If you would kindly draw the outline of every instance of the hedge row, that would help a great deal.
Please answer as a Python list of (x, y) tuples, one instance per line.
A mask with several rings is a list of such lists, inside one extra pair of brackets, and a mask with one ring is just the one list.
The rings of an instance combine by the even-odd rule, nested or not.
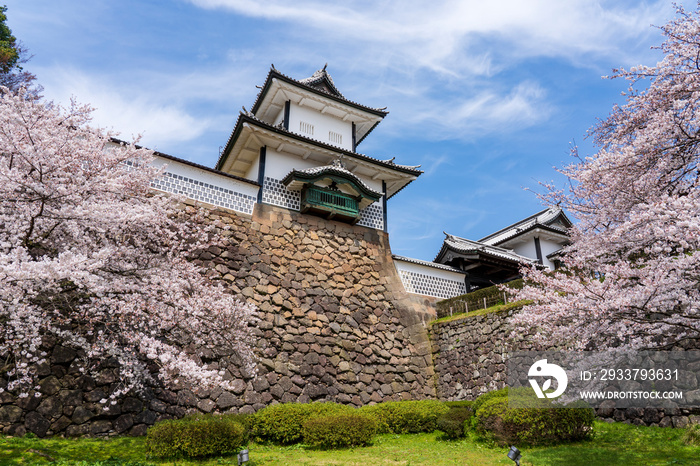
[[(445, 439), (457, 439), (473, 431), (478, 437), (504, 444), (543, 444), (584, 439), (591, 435), (594, 416), (592, 409), (576, 407), (555, 408), (550, 400), (527, 400), (536, 403), (534, 408), (512, 408), (508, 406), (508, 388), (482, 395), (473, 402), (442, 402), (433, 400), (389, 402), (358, 408), (334, 403), (280, 404), (269, 406), (250, 416), (224, 415), (199, 415), (159, 422), (148, 430), (146, 445), (149, 453), (158, 457), (175, 457), (196, 458), (234, 454), (244, 447), (250, 438), (257, 441), (288, 445), (302, 442), (310, 447), (327, 449), (369, 445), (376, 433), (393, 433), (397, 434), (442, 431)], [(511, 391), (510, 396), (533, 396), (535, 395)]]
[(254, 415), (251, 431), (253, 438), (258, 441), (287, 445), (301, 442), (303, 438), (303, 427), (306, 422), (312, 419), (324, 416), (337, 416), (354, 413), (356, 409), (351, 406), (333, 403), (323, 403), (317, 402), (305, 404), (291, 403), (273, 405), (263, 408)]
[(329, 415), (313, 418), (305, 422), (302, 429), (304, 443), (309, 446), (324, 449), (329, 449), (361, 446), (365, 446), (371, 443), (376, 432), (376, 423), (372, 418), (356, 413), (349, 413), (336, 416)]
[(437, 429), (439, 417), (451, 410), (446, 404), (435, 400), (391, 402), (358, 408), (334, 403), (283, 404), (271, 405), (248, 417), (228, 415), (205, 415), (189, 416), (180, 420), (169, 420), (160, 422), (148, 430), (146, 446), (150, 454), (159, 457), (175, 457), (196, 458), (237, 453), (251, 438), (259, 442), (267, 442), (286, 445), (302, 442), (307, 445), (318, 448), (335, 448), (368, 445), (377, 433), (407, 433), (432, 432)]
[(438, 417), (450, 410), (443, 402), (435, 400), (388, 402), (361, 407), (358, 411), (362, 414), (376, 420), (378, 433), (393, 433), (398, 434), (428, 432), (436, 431)]
[(148, 453), (157, 457), (174, 457), (197, 458), (236, 454), (248, 443), (248, 429), (245, 422), (241, 416), (233, 415), (222, 416), (208, 415), (193, 415), (177, 420), (165, 420), (157, 423), (148, 429), (146, 443)]

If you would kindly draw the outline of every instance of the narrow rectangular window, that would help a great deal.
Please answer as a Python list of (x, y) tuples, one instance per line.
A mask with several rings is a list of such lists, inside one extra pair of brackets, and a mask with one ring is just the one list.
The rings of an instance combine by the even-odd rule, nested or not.
[(300, 121), (300, 132), (303, 133), (313, 136), (314, 134), (314, 125), (311, 124), (303, 121)]
[(336, 144), (341, 145), (342, 143), (342, 134), (337, 133), (333, 131), (329, 131), (329, 141)]

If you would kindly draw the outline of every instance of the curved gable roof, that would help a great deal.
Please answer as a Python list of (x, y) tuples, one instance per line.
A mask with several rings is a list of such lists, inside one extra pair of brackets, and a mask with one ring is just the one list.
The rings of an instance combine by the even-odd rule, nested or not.
[(315, 72), (311, 77), (299, 80), (299, 83), (306, 85), (343, 99), (345, 98), (336, 87), (330, 75), (326, 72), (327, 62), (322, 69)]
[(294, 169), (283, 178), (281, 182), (290, 189), (296, 190), (300, 189), (307, 184), (311, 184), (324, 179), (329, 178), (339, 184), (347, 184), (363, 199), (360, 201), (361, 209), (381, 199), (382, 193), (372, 189), (351, 172), (338, 164), (311, 168), (302, 170)]
[(543, 228), (562, 235), (568, 235), (567, 231), (573, 224), (560, 207), (552, 206), (531, 216), (517, 222), (493, 233), (479, 240), (478, 242), (496, 246), (503, 243), (508, 240), (520, 235), (535, 228)]
[(479, 254), (490, 256), (503, 260), (515, 263), (521, 263), (532, 264), (537, 261), (517, 254), (511, 250), (494, 246), (478, 241), (474, 241), (445, 233), (446, 237), (440, 250), (433, 261), (439, 263), (443, 260), (448, 251), (452, 251), (462, 255)]
[(374, 115), (383, 118), (390, 113), (384, 108), (375, 108), (363, 105), (345, 98), (337, 89), (331, 77), (324, 68), (314, 73), (311, 77), (300, 80), (297, 80), (280, 72), (272, 64), (272, 66), (262, 87), (250, 111), (255, 114), (259, 108), (274, 79), (289, 83), (321, 96), (328, 98), (357, 109)]

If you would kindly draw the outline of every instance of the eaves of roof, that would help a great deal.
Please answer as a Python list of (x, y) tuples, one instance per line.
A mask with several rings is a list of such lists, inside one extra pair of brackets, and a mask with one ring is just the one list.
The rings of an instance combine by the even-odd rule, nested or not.
[[(562, 217), (564, 222), (573, 225), (561, 208), (550, 207), (512, 224), (480, 239), (479, 242), (486, 242), (513, 229), (513, 233), (499, 240), (498, 244), (531, 229), (534, 226), (546, 227), (561, 233), (566, 234), (566, 230), (556, 227), (550, 226), (549, 221), (556, 219), (558, 217)], [(542, 221), (539, 218), (549, 212), (551, 212), (551, 219)]]
[(436, 261), (444, 254), (446, 250), (450, 249), (461, 254), (482, 254), (513, 262), (526, 263), (535, 263), (535, 260), (525, 257), (503, 248), (493, 246), (447, 234), (440, 251), (435, 259)]
[(392, 257), (394, 260), (403, 261), (435, 268), (464, 275), (466, 275), (466, 272), (456, 268), (443, 264), (421, 260), (393, 254)]
[[(327, 150), (333, 151), (355, 159), (367, 162), (386, 168), (418, 177), (424, 172), (413, 167), (401, 165), (384, 161), (362, 154), (335, 146), (292, 132), (280, 127), (271, 125), (257, 118), (249, 112), (245, 113), (241, 112), (232, 133), (220, 158), (216, 166), (217, 171), (222, 167), (227, 155), (232, 148), (235, 141), (242, 130), (244, 122), (256, 125), (264, 129), (302, 142), (311, 144)], [(391, 196), (391, 197), (400, 191), (400, 189)]]
[(541, 215), (547, 212), (550, 209), (545, 209), (528, 217), (512, 224), (501, 229), (480, 239), (479, 241), (482, 242), (499, 235), (509, 230), (517, 228), (520, 225), (526, 224), (528, 222), (537, 219)]
[[(260, 186), (260, 184), (255, 181), (220, 171), (216, 169), (202, 165), (177, 157), (157, 151), (152, 150), (154, 155), (163, 158), (177, 162), (199, 169), (221, 176), (255, 186)], [(110, 141), (119, 145), (128, 144), (128, 142), (112, 137)], [(141, 149), (145, 147), (139, 145), (135, 145), (136, 149)]]
[(548, 259), (552, 259), (558, 257), (562, 257), (564, 253), (563, 248), (561, 248), (551, 253), (546, 256)]
[(265, 83), (258, 94), (251, 110), (255, 114), (262, 102), (262, 99), (269, 89), (272, 83), (272, 79), (275, 78), (293, 85), (298, 86), (308, 91), (318, 95), (338, 102), (375, 115), (384, 118), (389, 112), (385, 110), (369, 107), (355, 102), (339, 96), (333, 95), (301, 82), (300, 81), (283, 74), (273, 67), (271, 67), (266, 79)]
[(515, 230), (510, 234), (498, 240), (497, 244), (501, 244), (515, 237), (519, 236), (536, 229), (546, 230), (560, 235), (567, 236), (567, 232), (565, 229), (553, 226), (535, 222), (523, 229), (518, 230), (518, 229)]

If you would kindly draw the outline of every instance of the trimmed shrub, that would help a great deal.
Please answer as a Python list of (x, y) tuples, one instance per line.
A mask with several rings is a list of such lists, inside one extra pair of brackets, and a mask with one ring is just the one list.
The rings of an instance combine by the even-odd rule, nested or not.
[(321, 416), (307, 420), (304, 424), (302, 430), (304, 443), (312, 447), (325, 449), (341, 448), (370, 445), (376, 430), (376, 423), (372, 418), (355, 413)]
[(504, 292), (503, 287), (513, 290), (518, 289), (522, 289), (524, 283), (522, 279), (517, 279), (506, 283), (485, 288), (462, 295), (440, 301), (436, 303), (436, 309), (438, 318), (446, 317), (450, 315), (450, 307), (460, 310), (456, 312), (464, 312), (466, 302), (469, 310), (474, 310), (483, 308), (484, 299), (486, 299), (488, 307), (498, 303), (503, 304), (502, 297)]
[(452, 440), (458, 439), (465, 436), (465, 423), (469, 422), (473, 415), (472, 406), (469, 404), (456, 404), (449, 407), (449, 411), (439, 416), (437, 420), (437, 429), (443, 432), (445, 438)]
[(472, 407), (474, 412), (478, 411), (481, 406), (489, 400), (493, 398), (507, 397), (509, 390), (507, 386), (505, 388), (485, 393), (477, 397), (472, 403)]
[(571, 404), (564, 407), (557, 407), (549, 400), (536, 398), (528, 388), (518, 392), (510, 391), (510, 396), (527, 397), (529, 408), (509, 408), (508, 390), (501, 390), (484, 395), (486, 401), (477, 399), (475, 403), (476, 409), (472, 424), (477, 434), (483, 438), (494, 441), (500, 445), (517, 444), (542, 445), (586, 439), (592, 434), (595, 415), (593, 410), (585, 404)]
[(686, 426), (685, 431), (682, 438), (683, 442), (688, 445), (693, 445), (697, 446), (700, 445), (700, 424), (696, 423), (692, 423)]
[(444, 402), (445, 405), (450, 408), (458, 408), (467, 407), (473, 409), (473, 407), (474, 401), (466, 400), (462, 400), (460, 401), (452, 401)]
[(359, 412), (374, 419), (377, 425), (377, 433), (394, 433), (399, 434), (408, 433), (431, 432), (437, 429), (437, 418), (442, 414), (446, 413), (449, 409), (444, 403), (436, 400), (421, 400), (419, 401), (407, 401), (387, 402), (360, 408)]
[(148, 453), (157, 457), (171, 458), (175, 457), (198, 458), (217, 455), (229, 455), (237, 453), (248, 441), (247, 431), (244, 425), (234, 417), (213, 415), (196, 415), (177, 420), (167, 420), (159, 422), (147, 430), (146, 448)]
[(267, 441), (279, 444), (290, 444), (300, 442), (302, 438), (302, 426), (308, 420), (321, 416), (338, 416), (344, 414), (350, 414), (356, 411), (354, 407), (333, 403), (323, 403), (319, 402), (306, 404), (296, 403), (278, 404), (265, 407), (252, 416), (251, 427), (251, 434), (257, 441)]

